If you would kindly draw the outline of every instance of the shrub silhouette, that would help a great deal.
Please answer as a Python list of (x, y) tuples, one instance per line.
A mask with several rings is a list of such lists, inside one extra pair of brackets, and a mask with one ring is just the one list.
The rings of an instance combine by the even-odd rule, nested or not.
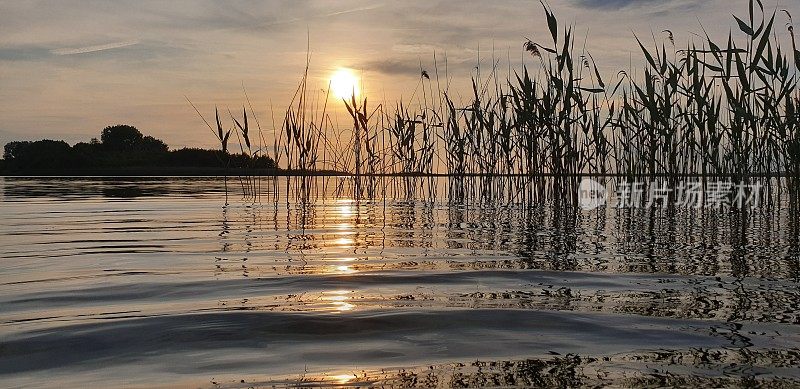
[(135, 127), (128, 125), (116, 125), (103, 128), (101, 135), (101, 139), (103, 147), (108, 150), (119, 151), (131, 151), (163, 153), (168, 151), (167, 145), (162, 141), (151, 136), (145, 136)]
[(251, 157), (234, 153), (223, 158), (218, 150), (186, 149), (171, 151), (163, 141), (151, 136), (145, 136), (135, 127), (128, 125), (116, 125), (107, 127), (102, 130), (100, 140), (94, 138), (89, 142), (80, 142), (71, 147), (65, 141), (43, 140), (33, 142), (27, 141), (16, 141), (5, 144), (2, 168), (5, 173), (37, 173), (42, 171), (69, 174), (78, 170), (93, 170), (101, 169), (104, 174), (109, 170), (135, 168), (225, 168), (228, 160), (231, 168), (245, 167), (268, 169), (276, 167), (274, 161), (267, 157)]
[(34, 169), (44, 169), (53, 166), (73, 166), (82, 164), (80, 158), (65, 141), (44, 140), (34, 142), (26, 141), (11, 142), (5, 145), (4, 152), (4, 159), (9, 162), (13, 162), (15, 166), (24, 166)]
[(146, 152), (157, 153), (164, 153), (168, 152), (168, 146), (162, 141), (151, 136), (145, 136), (142, 140), (139, 146), (139, 150)]

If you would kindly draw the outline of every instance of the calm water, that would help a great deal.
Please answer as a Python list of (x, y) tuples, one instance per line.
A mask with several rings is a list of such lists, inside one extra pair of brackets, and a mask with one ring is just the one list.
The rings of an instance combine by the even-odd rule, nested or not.
[[(411, 200), (352, 201), (335, 194), (336, 183), (315, 188), (309, 201), (287, 200), (285, 180), (276, 203), (271, 194), (256, 202), (232, 193), (226, 207), (222, 181), (210, 179), (6, 179), (2, 181), (0, 265), (0, 386), (131, 386), (245, 387), (307, 385), (457, 387), (469, 386), (640, 385), (800, 385), (800, 267), (799, 218), (783, 198), (775, 207), (746, 213), (709, 210), (602, 210), (587, 212), (543, 203), (526, 207)], [(261, 193), (270, 193), (273, 187), (265, 183)]]

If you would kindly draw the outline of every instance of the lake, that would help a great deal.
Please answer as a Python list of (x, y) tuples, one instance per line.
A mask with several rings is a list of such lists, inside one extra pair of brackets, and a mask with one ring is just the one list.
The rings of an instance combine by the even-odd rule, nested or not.
[(371, 200), (355, 201), (337, 178), (320, 178), (307, 188), (288, 178), (255, 182), (261, 197), (243, 197), (239, 179), (224, 180), (211, 178), (2, 178), (0, 265), (0, 387), (109, 387), (180, 387), (341, 386), (428, 387), (519, 386), (707, 386), (800, 386), (800, 216), (784, 189), (772, 204), (745, 212), (726, 209), (655, 208), (627, 209), (604, 207), (589, 211), (550, 200), (485, 201), (486, 196), (465, 201), (449, 200), (446, 179), (424, 179), (390, 188), (423, 188), (424, 196), (400, 195), (394, 189)]

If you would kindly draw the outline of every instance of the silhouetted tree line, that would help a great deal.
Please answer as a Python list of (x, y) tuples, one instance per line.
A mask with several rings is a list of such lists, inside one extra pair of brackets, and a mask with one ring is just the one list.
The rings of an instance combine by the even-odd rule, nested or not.
[(89, 143), (83, 142), (71, 146), (63, 141), (48, 140), (30, 141), (15, 141), (5, 144), (2, 169), (5, 173), (48, 171), (58, 172), (125, 169), (136, 168), (208, 168), (214, 169), (231, 168), (271, 169), (275, 167), (274, 161), (267, 156), (251, 157), (246, 155), (224, 153), (219, 150), (188, 148), (170, 151), (164, 142), (151, 136), (144, 136), (137, 128), (127, 125), (117, 125), (104, 128), (99, 139), (93, 138)]

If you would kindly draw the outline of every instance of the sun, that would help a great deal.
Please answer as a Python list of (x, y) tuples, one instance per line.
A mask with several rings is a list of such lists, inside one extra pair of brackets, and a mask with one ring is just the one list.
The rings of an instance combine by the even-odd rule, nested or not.
[(359, 96), (359, 88), (358, 86), (359, 82), (358, 78), (351, 69), (341, 68), (334, 72), (330, 79), (330, 87), (333, 94), (339, 98), (346, 99), (351, 99), (352, 95)]

